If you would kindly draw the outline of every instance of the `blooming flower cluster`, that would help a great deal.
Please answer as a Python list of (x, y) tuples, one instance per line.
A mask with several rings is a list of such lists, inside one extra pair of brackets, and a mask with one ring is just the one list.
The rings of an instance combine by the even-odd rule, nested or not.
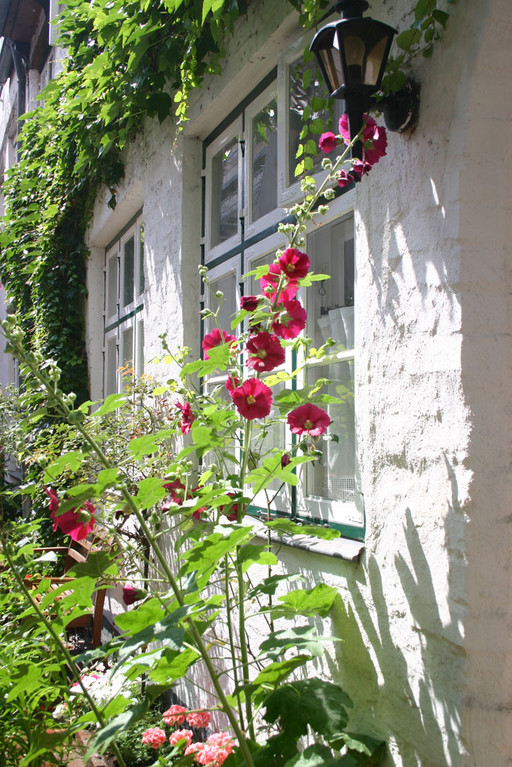
[(185, 755), (194, 754), (195, 760), (199, 765), (216, 767), (220, 767), (232, 751), (234, 746), (234, 742), (228, 733), (222, 732), (211, 734), (204, 743), (194, 743), (189, 745), (185, 750)]
[(49, 504), (50, 516), (53, 521), (53, 531), (60, 529), (63, 534), (68, 535), (75, 541), (84, 540), (94, 528), (95, 522), (95, 507), (89, 501), (85, 501), (82, 507), (77, 510), (73, 508), (57, 516), (57, 512), (60, 505), (60, 500), (57, 494), (53, 488), (44, 487), (45, 492), (49, 497)]
[[(340, 187), (344, 187), (356, 180), (360, 180), (362, 176), (368, 174), (374, 165), (386, 154), (387, 138), (385, 129), (377, 124), (373, 117), (364, 115), (366, 121), (362, 139), (363, 150), (361, 159), (356, 158), (350, 171), (341, 170), (338, 177), (338, 183)], [(340, 143), (338, 138), (333, 132), (327, 132), (321, 135), (319, 142), (319, 149), (326, 154), (332, 152)], [(339, 121), (339, 131), (343, 143), (348, 146), (351, 142), (348, 115), (344, 113)]]
[(165, 743), (167, 738), (165, 731), (158, 727), (154, 727), (152, 728), (148, 728), (143, 734), (142, 739), (142, 743), (149, 746), (154, 749), (158, 749)]
[(194, 734), (192, 730), (180, 727), (185, 723), (192, 727), (199, 728), (205, 728), (209, 726), (211, 718), (210, 712), (205, 710), (191, 711), (180, 705), (175, 704), (169, 707), (162, 716), (163, 722), (167, 726), (180, 728), (175, 730), (167, 737), (165, 730), (160, 727), (150, 727), (143, 733), (142, 743), (154, 749), (159, 749), (168, 741), (170, 745), (184, 750), (185, 755), (195, 754), (195, 760), (199, 765), (215, 767), (220, 767), (232, 750), (235, 743), (228, 733), (221, 732), (210, 735), (205, 742), (193, 742)]

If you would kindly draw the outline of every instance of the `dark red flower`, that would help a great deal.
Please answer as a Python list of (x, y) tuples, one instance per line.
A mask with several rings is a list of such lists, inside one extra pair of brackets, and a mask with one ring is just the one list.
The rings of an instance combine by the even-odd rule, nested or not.
[(300, 406), (288, 414), (287, 421), (290, 428), (291, 432), (299, 435), (308, 434), (314, 437), (323, 434), (327, 429), (331, 422), (329, 415), (321, 408), (308, 402), (307, 404)]
[(147, 596), (147, 592), (141, 589), (139, 589), (131, 585), (124, 585), (123, 588), (123, 601), (126, 606), (133, 604), (137, 601), (139, 601), (143, 599)]
[[(169, 493), (171, 497), (172, 502), (179, 505), (182, 505), (186, 488), (184, 484), (178, 479), (164, 483), (163, 486)], [(165, 503), (161, 506), (164, 511), (168, 511), (170, 505)]]
[[(238, 521), (238, 517), (239, 507), (242, 511), (241, 517), (245, 516), (246, 510), (245, 504), (236, 502), (225, 507), (220, 505), (219, 510), (229, 521)], [(235, 493), (227, 493), (231, 498), (235, 498)]]
[(307, 313), (298, 300), (284, 301), (284, 310), (277, 313), (272, 324), (272, 328), (275, 334), (281, 338), (286, 339), (293, 339), (299, 335), (306, 325)]
[(272, 370), (283, 363), (285, 358), (285, 351), (281, 344), (280, 340), (275, 335), (262, 331), (253, 336), (247, 341), (246, 348), (250, 356), (247, 361), (247, 366), (259, 372), (268, 372)]
[[(51, 511), (50, 516), (53, 521), (53, 532), (59, 528), (63, 534), (70, 536), (72, 540), (77, 541), (84, 539), (93, 530), (95, 523), (95, 507), (89, 501), (85, 501), (82, 507), (77, 510), (73, 508), (56, 517), (56, 512), (58, 508), (59, 501), (57, 496), (57, 506)], [(51, 495), (50, 507), (54, 499)]]
[(215, 328), (203, 338), (202, 347), (205, 354), (205, 359), (209, 359), (207, 351), (226, 342), (231, 345), (235, 345), (237, 341), (236, 337), (223, 330), (221, 336), (221, 331), (217, 328)]
[(337, 147), (338, 141), (335, 135), (331, 132), (325, 132), (320, 136), (319, 143), (319, 147), (322, 152), (326, 154), (330, 153), (332, 151)]
[(242, 296), (240, 304), (242, 310), (249, 311), (251, 312), (256, 310), (259, 304), (260, 299), (256, 296), (251, 295), (247, 296)]
[[(273, 263), (269, 265), (268, 271), (261, 279), (262, 290), (271, 300), (275, 300), (277, 295), (278, 284), (282, 276), (283, 272), (278, 264)], [(298, 288), (296, 279), (290, 279), (284, 282), (283, 286), (279, 293), (279, 303), (287, 300), (291, 300), (296, 294)]]
[(303, 279), (308, 273), (310, 265), (310, 260), (307, 254), (301, 252), (295, 248), (287, 248), (280, 257), (278, 263), (283, 273), (287, 274), (288, 277), (295, 279)]
[(291, 463), (291, 458), (289, 454), (288, 453), (284, 453), (281, 458), (281, 466), (283, 469)]
[[(367, 119), (363, 135), (363, 160), (367, 162), (371, 165), (375, 164), (380, 158), (386, 154), (387, 142), (387, 138), (385, 128), (378, 125), (370, 115)], [(347, 146), (350, 142), (350, 132), (347, 114), (343, 114), (339, 121), (339, 129), (344, 141)], [(365, 120), (367, 115), (364, 115)]]
[(186, 434), (190, 432), (191, 426), (195, 419), (195, 415), (193, 413), (191, 409), (190, 403), (187, 402), (183, 404), (177, 402), (177, 406), (181, 412), (181, 430), (182, 434)]
[(269, 387), (256, 378), (249, 378), (239, 387), (234, 390), (231, 396), (238, 411), (245, 419), (252, 420), (258, 418), (262, 418), (268, 415), (271, 409), (272, 403), (272, 394)]
[(234, 390), (241, 384), (241, 380), (239, 378), (229, 375), (226, 381), (225, 386), (228, 391), (232, 397), (232, 395)]

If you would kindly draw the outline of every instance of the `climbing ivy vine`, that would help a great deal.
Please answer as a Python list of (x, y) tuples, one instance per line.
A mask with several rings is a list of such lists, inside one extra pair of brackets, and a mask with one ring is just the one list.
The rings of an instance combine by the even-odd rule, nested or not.
[[(0, 275), (35, 349), (59, 362), (64, 387), (75, 392), (81, 401), (89, 396), (84, 336), (85, 279), (87, 251), (84, 240), (97, 192), (106, 186), (111, 192), (110, 205), (115, 206), (115, 188), (123, 176), (122, 149), (140, 130), (145, 118), (174, 119), (179, 126), (186, 118), (187, 98), (193, 89), (200, 86), (205, 74), (219, 74), (227, 40), (234, 32), (236, 20), (247, 12), (246, 0), (67, 0), (60, 22), (61, 44), (67, 52), (63, 71), (43, 90), (41, 106), (26, 117), (20, 136), (20, 162), (10, 170), (3, 188), (6, 214), (0, 240)], [(431, 34), (430, 29), (447, 23), (438, 6), (441, 0), (418, 0), (415, 6), (415, 31), (406, 39), (401, 34), (404, 54), (411, 55)], [(306, 28), (316, 24), (331, 4), (330, 0), (288, 0), (300, 12), (300, 21)], [(396, 85), (405, 59), (398, 57), (392, 66)]]

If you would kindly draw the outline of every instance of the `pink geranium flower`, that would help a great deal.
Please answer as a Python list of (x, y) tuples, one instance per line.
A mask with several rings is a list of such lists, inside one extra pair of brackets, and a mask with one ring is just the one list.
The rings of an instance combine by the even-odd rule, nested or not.
[(207, 738), (203, 749), (197, 752), (196, 761), (200, 764), (204, 766), (212, 764), (216, 767), (220, 767), (232, 751), (234, 746), (234, 742), (228, 733), (223, 732), (221, 733), (214, 733)]
[[(268, 271), (261, 279), (262, 291), (274, 302), (277, 296), (278, 285), (283, 273), (280, 268), (279, 264), (274, 263), (269, 265)], [(289, 279), (283, 283), (279, 295), (278, 301), (280, 303), (286, 300), (290, 300), (295, 297), (298, 288), (296, 279)]]
[(165, 724), (172, 726), (181, 725), (186, 720), (187, 716), (188, 709), (182, 706), (176, 704), (172, 705), (163, 713), (162, 718)]
[(322, 152), (326, 154), (330, 153), (332, 151), (337, 147), (338, 141), (335, 135), (331, 132), (325, 132), (320, 136), (319, 143), (319, 147)]
[(310, 265), (310, 260), (307, 254), (301, 252), (295, 248), (287, 248), (279, 258), (278, 264), (283, 273), (284, 273), (289, 277), (295, 279), (303, 279), (308, 273)]
[(131, 585), (124, 585), (123, 588), (123, 601), (126, 606), (132, 605), (132, 604), (145, 598), (147, 594), (146, 590), (139, 589)]
[(231, 346), (236, 345), (237, 341), (236, 337), (223, 330), (221, 331), (217, 328), (215, 328), (203, 338), (202, 347), (205, 355), (205, 359), (209, 358), (207, 352), (211, 349), (224, 343), (227, 343)]
[(268, 415), (271, 409), (272, 401), (272, 395), (269, 387), (256, 378), (250, 378), (239, 387), (234, 390), (231, 396), (238, 411), (245, 419), (252, 420), (258, 418), (262, 418)]
[(199, 711), (187, 714), (187, 721), (191, 726), (199, 728), (206, 728), (210, 724), (211, 716), (210, 711)]
[(84, 540), (92, 531), (95, 524), (95, 508), (91, 502), (85, 501), (82, 507), (77, 510), (73, 508), (58, 516), (56, 514), (60, 504), (57, 494), (52, 490), (45, 489), (50, 498), (50, 516), (53, 521), (53, 531), (60, 529), (64, 535), (69, 535), (73, 541)]
[(177, 407), (181, 412), (181, 430), (182, 434), (186, 434), (190, 432), (192, 424), (195, 420), (195, 416), (191, 409), (190, 403), (187, 402), (183, 404), (177, 402)]
[(299, 435), (306, 434), (315, 437), (324, 434), (331, 422), (329, 415), (321, 408), (310, 403), (307, 403), (290, 412), (287, 419), (291, 432)]
[(166, 739), (166, 735), (165, 731), (157, 727), (153, 727), (155, 728), (150, 728), (143, 733), (142, 740), (142, 744), (148, 745), (152, 748), (157, 749), (161, 747), (165, 743)]
[(186, 741), (184, 745), (187, 747), (191, 744), (193, 733), (191, 730), (185, 729), (181, 729), (183, 730), (178, 730), (172, 733), (169, 738), (169, 743), (174, 746), (178, 744), (181, 741)]
[(250, 356), (247, 361), (247, 366), (259, 372), (268, 372), (272, 370), (283, 363), (285, 358), (285, 351), (281, 344), (280, 340), (275, 335), (262, 331), (253, 336), (247, 341), (246, 348)]
[(306, 324), (307, 314), (298, 300), (292, 300), (283, 302), (283, 310), (276, 314), (275, 318), (272, 324), (272, 328), (275, 334), (281, 338), (286, 339), (292, 339), (298, 336), (304, 328)]

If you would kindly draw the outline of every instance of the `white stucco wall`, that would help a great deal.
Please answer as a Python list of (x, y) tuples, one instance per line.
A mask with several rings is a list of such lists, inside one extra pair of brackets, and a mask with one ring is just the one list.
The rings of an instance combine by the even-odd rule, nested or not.
[[(512, 758), (511, 686), (512, 656), (510, 590), (511, 403), (510, 394), (510, 294), (512, 85), (510, 80), (512, 17), (508, 0), (477, 0), (452, 6), (449, 26), (430, 59), (415, 62), (415, 75), (422, 85), (420, 122), (413, 136), (389, 135), (388, 154), (356, 189), (357, 263), (356, 324), (356, 397), (359, 458), (367, 521), (365, 551), (360, 564), (284, 548), (279, 551), (284, 567), (337, 587), (342, 599), (324, 629), (343, 638), (324, 663), (323, 672), (340, 681), (355, 701), (351, 728), (383, 737), (390, 743), (387, 764), (429, 767), (509, 764)], [(210, 79), (194, 97), (185, 136), (175, 139), (171, 122), (148, 121), (144, 134), (126, 152), (126, 171), (114, 213), (99, 199), (90, 236), (92, 251), (89, 272), (89, 344), (93, 398), (99, 395), (103, 248), (137, 209), (143, 206), (147, 249), (145, 320), (147, 361), (160, 353), (159, 333), (167, 332), (170, 345), (198, 346), (198, 280), (201, 141), (275, 64), (277, 55), (299, 33), (284, 1), (252, 3), (249, 22), (241, 21), (222, 78)], [(373, 0), (371, 15), (398, 26), (411, 3), (406, 0)], [(169, 377), (169, 371), (153, 364), (150, 371)]]

